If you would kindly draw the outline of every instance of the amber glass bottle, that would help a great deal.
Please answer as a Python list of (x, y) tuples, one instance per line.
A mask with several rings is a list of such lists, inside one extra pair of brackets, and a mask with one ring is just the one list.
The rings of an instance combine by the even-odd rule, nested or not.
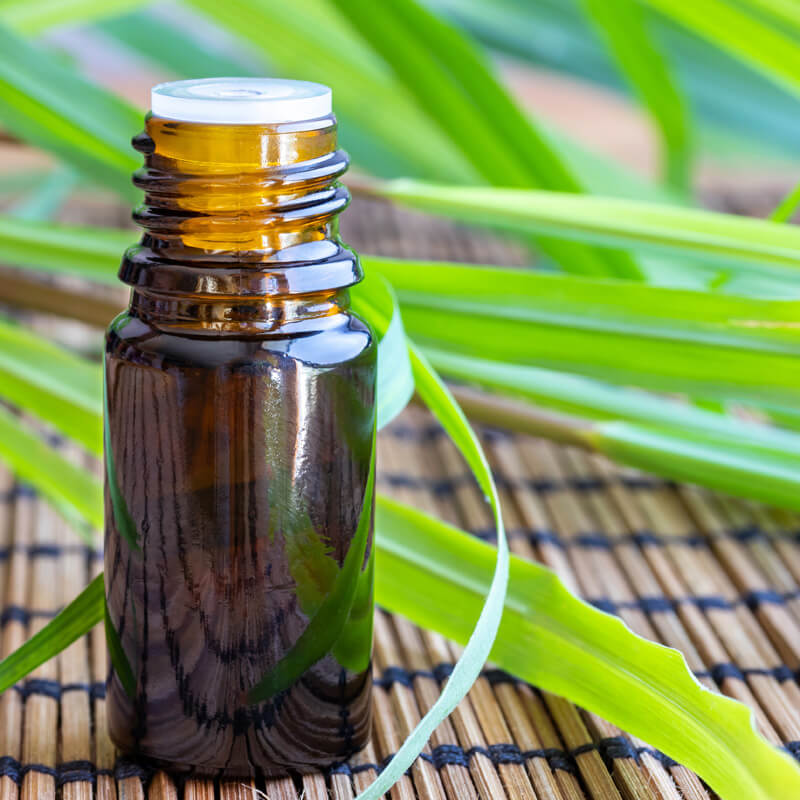
[(372, 536), (376, 343), (367, 325), (348, 309), (348, 289), (362, 277), (357, 258), (337, 237), (336, 217), (349, 200), (338, 180), (348, 163), (336, 144), (336, 124), (327, 87), (290, 81), (229, 80), (182, 82), (156, 87), (145, 131), (133, 141), (146, 160), (133, 179), (146, 196), (134, 215), (145, 234), (124, 256), (119, 277), (132, 288), (129, 308), (110, 324), (106, 346), (106, 564), (107, 632), (110, 656), (107, 701), (110, 735), (122, 750), (178, 770), (221, 775), (275, 774), (332, 764), (366, 744), (371, 720)]

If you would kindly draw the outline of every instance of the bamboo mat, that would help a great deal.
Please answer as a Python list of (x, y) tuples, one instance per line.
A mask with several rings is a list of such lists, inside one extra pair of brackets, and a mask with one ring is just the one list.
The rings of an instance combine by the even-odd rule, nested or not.
[[(513, 552), (548, 564), (574, 590), (601, 609), (621, 616), (637, 633), (681, 649), (700, 680), (754, 707), (760, 727), (770, 740), (800, 756), (800, 517), (618, 468), (601, 459), (525, 436), (479, 429), (500, 488)], [(105, 729), (105, 642), (101, 626), (0, 697), (0, 800), (44, 798), (145, 798), (311, 800), (346, 800), (368, 785), (436, 697), (460, 651), (456, 646), (397, 617), (377, 611), (375, 632), (375, 720), (371, 745), (357, 757), (329, 772), (279, 780), (223, 783), (192, 779), (181, 783), (116, 756)], [(433, 736), (425, 752), (391, 793), (393, 800), (518, 800), (710, 800), (713, 796), (694, 775), (644, 743), (563, 699), (537, 690), (488, 665), (466, 699)], [(31, 491), (0, 471), (0, 655), (5, 655), (38, 630), (102, 568), (101, 553), (88, 550), (54, 512)], [(426, 412), (412, 407), (379, 436), (379, 489), (489, 539), (493, 536), (488, 509), (458, 452)], [(525, 264), (525, 252), (501, 239), (470, 234), (455, 226), (359, 200), (343, 221), (344, 236), (365, 252), (492, 263)], [(62, 339), (77, 344), (76, 323), (59, 323)], [(24, 316), (41, 329), (54, 325), (52, 318)], [(122, 219), (103, 211), (105, 222)], [(84, 211), (84, 221), (102, 221)]]

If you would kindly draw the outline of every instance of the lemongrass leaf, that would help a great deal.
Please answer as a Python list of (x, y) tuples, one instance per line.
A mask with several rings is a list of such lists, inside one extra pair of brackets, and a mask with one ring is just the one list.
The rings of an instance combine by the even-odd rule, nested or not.
[(16, 30), (28, 34), (37, 33), (58, 25), (69, 23), (84, 23), (116, 14), (145, 4), (144, 0), (38, 0), (32, 3), (25, 0), (5, 0), (0, 6), (0, 21)]
[(21, 480), (36, 487), (90, 544), (95, 541), (91, 529), (103, 529), (102, 487), (91, 475), (72, 464), (50, 447), (38, 436), (24, 429), (20, 424), (20, 420), (0, 405), (0, 457)]
[(378, 334), (377, 421), (378, 430), (390, 422), (406, 407), (414, 392), (414, 378), (412, 373), (405, 333), (398, 303), (391, 289), (381, 275), (369, 275), (351, 291), (354, 310), (368, 322)]
[[(710, 434), (740, 446), (752, 448), (753, 458), (760, 451), (777, 453), (800, 459), (800, 435), (766, 424), (742, 419), (729, 414), (710, 411), (697, 405), (632, 388), (611, 385), (596, 380), (537, 367), (498, 362), (434, 348), (426, 348), (425, 352), (432, 364), (446, 376), (463, 382), (476, 384), (544, 407), (593, 420), (629, 422), (662, 429), (667, 428), (677, 431)], [(697, 483), (700, 472), (690, 480)], [(709, 456), (713, 461), (714, 453), (710, 450)], [(797, 475), (800, 482), (800, 462)]]
[(142, 114), (120, 98), (87, 81), (55, 58), (42, 47), (22, 38), (6, 27), (0, 26), (0, 121), (10, 132), (35, 145), (52, 152), (92, 178), (114, 189), (130, 200), (138, 196), (130, 183), (130, 173), (139, 166), (130, 149), (129, 140), (142, 126)]
[[(682, 654), (636, 636), (619, 619), (602, 613), (572, 596), (557, 577), (544, 567), (512, 556), (509, 589), (501, 628), (490, 659), (506, 671), (551, 692), (562, 695), (632, 733), (698, 773), (723, 799), (792, 800), (800, 794), (800, 770), (788, 755), (769, 745), (754, 729), (752, 713), (745, 705), (704, 689), (690, 673)], [(495, 549), (456, 529), (406, 506), (379, 496), (376, 518), (378, 549), (376, 599), (381, 605), (461, 643), (467, 639), (492, 576)]]
[(789, 32), (788, 26), (779, 27), (770, 24), (746, 6), (754, 7), (752, 2), (732, 3), (725, 0), (695, 0), (691, 2), (675, 2), (671, 0), (641, 0), (663, 15), (752, 66), (782, 84), (795, 93), (800, 93), (800, 48)]
[(7, 216), (0, 216), (0, 260), (7, 264), (50, 272), (75, 275), (114, 285), (119, 285), (116, 275), (122, 253), (135, 239), (135, 233), (103, 228), (84, 226), (71, 226), (32, 220), (22, 220)]
[(39, 666), (68, 647), (71, 643), (87, 633), (103, 619), (105, 601), (104, 594), (103, 575), (100, 574), (68, 605), (40, 630), (20, 647), (0, 662), (0, 693), (11, 687)]
[(586, 437), (593, 447), (611, 458), (647, 471), (655, 471), (677, 481), (700, 483), (712, 489), (797, 511), (800, 510), (800, 471), (798, 453), (761, 450), (715, 434), (698, 431), (633, 425), (622, 422), (603, 422), (586, 432)]
[(658, 46), (648, 31), (644, 12), (636, 0), (583, 0), (583, 5), (606, 39), (610, 51), (621, 70), (650, 113), (657, 126), (662, 142), (664, 179), (678, 192), (688, 194), (690, 187), (691, 157), (691, 130), (688, 111), (682, 95)]
[(779, 225), (773, 222), (721, 213), (625, 199), (533, 190), (505, 189), (486, 187), (453, 187), (405, 179), (370, 184), (370, 191), (393, 200), (433, 213), (445, 215), (464, 222), (495, 227), (519, 233), (537, 233), (600, 245), (679, 255), (686, 255), (723, 264), (733, 271), (742, 265), (764, 266), (795, 269), (800, 266), (800, 228)]
[[(413, 0), (398, 0), (389, 4), (374, 4), (364, 0), (333, 0), (339, 9), (383, 58), (424, 110), (486, 181), (501, 186), (540, 187), (578, 193), (583, 188), (543, 136), (495, 78), (479, 51), (465, 35)], [(641, 269), (624, 253), (594, 251), (590, 248), (570, 246), (544, 240), (539, 245), (566, 270), (587, 274), (610, 274), (631, 278), (642, 278)]]
[(102, 451), (102, 431), (99, 421), (102, 410), (100, 399), (101, 374), (98, 367), (84, 359), (74, 355), (44, 338), (16, 325), (4, 321), (0, 317), (0, 397), (18, 407), (30, 412), (52, 424), (62, 433), (75, 439), (97, 455)]
[(492, 360), (576, 373), (618, 384), (622, 383), (669, 392), (682, 391), (695, 396), (790, 404), (800, 399), (800, 364), (795, 357), (800, 340), (793, 302), (742, 298), (712, 293), (651, 287), (622, 281), (601, 281), (569, 276), (555, 276), (528, 271), (367, 258), (367, 267), (382, 273), (397, 289), (407, 332), (424, 347)]
[(793, 187), (793, 188), (780, 202), (769, 216), (770, 221), (781, 223), (788, 222), (795, 212), (800, 204), (800, 182)]
[(402, 776), (422, 751), (436, 728), (455, 708), (467, 693), (478, 676), (494, 642), (502, 617), (508, 581), (509, 554), (498, 494), (488, 462), (477, 438), (453, 396), (421, 353), (409, 341), (409, 351), (417, 392), (451, 437), (467, 462), (490, 504), (497, 533), (497, 549), (492, 551), (494, 555), (494, 569), (482, 601), (480, 611), (472, 618), (477, 620), (468, 635), (466, 645), (440, 695), (406, 739), (372, 784), (357, 796), (356, 800), (376, 800), (392, 787)]

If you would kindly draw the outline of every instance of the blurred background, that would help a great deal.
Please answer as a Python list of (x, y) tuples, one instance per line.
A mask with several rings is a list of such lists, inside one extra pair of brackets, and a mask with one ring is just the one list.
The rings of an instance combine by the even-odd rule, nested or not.
[[(684, 137), (692, 153), (690, 187), (701, 204), (735, 212), (766, 215), (800, 174), (800, 99), (777, 82), (646, 4), (608, 3), (622, 15), (635, 7), (663, 64), (651, 64), (656, 93), (662, 94), (662, 109), (636, 85), (636, 70), (623, 62), (596, 3), (573, 0), (427, 0), (428, 8), (475, 39), (522, 109), (531, 114), (558, 152), (580, 167), (581, 176), (596, 193), (642, 196), (641, 185), (657, 181), (662, 172), (665, 129)], [(388, 70), (367, 40), (332, 4), (317, 0), (216, 3), (51, 1), (0, 3), (0, 22), (29, 41), (39, 42), (54, 59), (144, 111), (149, 105), (149, 87), (162, 80), (223, 75), (282, 75), (331, 83), (343, 143), (352, 156), (355, 169), (384, 177), (403, 175), (450, 182), (478, 183), (469, 167), (437, 128), (424, 120), (412, 94)], [(20, 143), (13, 104), (6, 104), (0, 115), (6, 133), (0, 147), (0, 165), (5, 173), (52, 169), (61, 162), (38, 148)], [(436, 245), (422, 236), (405, 243), (402, 256), (437, 257)], [(99, 224), (121, 223), (107, 196), (90, 199)], [(343, 230), (365, 245), (355, 213), (345, 214)], [(672, 102), (658, 82), (663, 66), (681, 102)], [(20, 66), (9, 49), (0, 70), (13, 70)], [(511, 247), (504, 259), (525, 262), (530, 256)], [(62, 170), (61, 195), (65, 196), (75, 174)], [(58, 218), (87, 220), (84, 211), (72, 213), (65, 206)], [(463, 260), (484, 260), (499, 253), (463, 253)], [(79, 111), (83, 97), (60, 97)], [(639, 47), (634, 32), (621, 32), (633, 48)], [(608, 173), (609, 163), (621, 166), (617, 173)], [(453, 227), (441, 222), (436, 227), (445, 232)], [(408, 211), (397, 217), (405, 225)]]

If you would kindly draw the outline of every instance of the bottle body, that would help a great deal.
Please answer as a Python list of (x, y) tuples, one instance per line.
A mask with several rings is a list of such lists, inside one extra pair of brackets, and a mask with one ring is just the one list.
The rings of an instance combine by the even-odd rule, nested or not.
[[(118, 490), (106, 492), (106, 568), (109, 614), (136, 685), (130, 697), (112, 659), (108, 688), (109, 724), (112, 739), (123, 749), (183, 768), (238, 775), (326, 765), (346, 757), (366, 742), (370, 725), (371, 539), (353, 543), (362, 514), (371, 517), (372, 507), (364, 507), (372, 448), (375, 349), (368, 330), (354, 317), (327, 318), (324, 329), (304, 335), (212, 339), (162, 331), (127, 313), (116, 320), (107, 337), (106, 364), (107, 430)], [(247, 695), (292, 652), (340, 574), (351, 546), (362, 550), (350, 609), (335, 609), (329, 624), (340, 627), (339, 636), (297, 663), (293, 682), (257, 703)]]
[[(297, 132), (261, 131), (262, 140), (284, 137), (280, 158), (289, 163), (225, 163), (195, 135), (187, 148), (191, 169), (173, 152), (184, 125), (151, 120), (139, 146), (147, 155), (143, 178), (147, 204), (136, 212), (149, 233), (124, 258), (121, 277), (133, 287), (130, 308), (113, 322), (107, 333), (105, 359), (106, 532), (105, 565), (109, 666), (107, 709), (110, 737), (124, 751), (176, 770), (228, 776), (269, 775), (326, 766), (344, 759), (367, 743), (371, 722), (372, 548), (376, 342), (368, 327), (348, 309), (348, 286), (359, 280), (357, 258), (338, 243), (329, 221), (343, 207), (334, 169), (319, 177), (326, 152), (336, 156), (330, 140), (310, 155), (314, 173), (305, 191), (298, 191), (298, 166)], [(311, 142), (330, 136), (330, 119), (301, 132)], [(263, 198), (251, 219), (238, 207), (245, 183), (247, 203)], [(269, 151), (235, 145), (228, 152)], [(201, 192), (205, 179), (215, 191)]]

